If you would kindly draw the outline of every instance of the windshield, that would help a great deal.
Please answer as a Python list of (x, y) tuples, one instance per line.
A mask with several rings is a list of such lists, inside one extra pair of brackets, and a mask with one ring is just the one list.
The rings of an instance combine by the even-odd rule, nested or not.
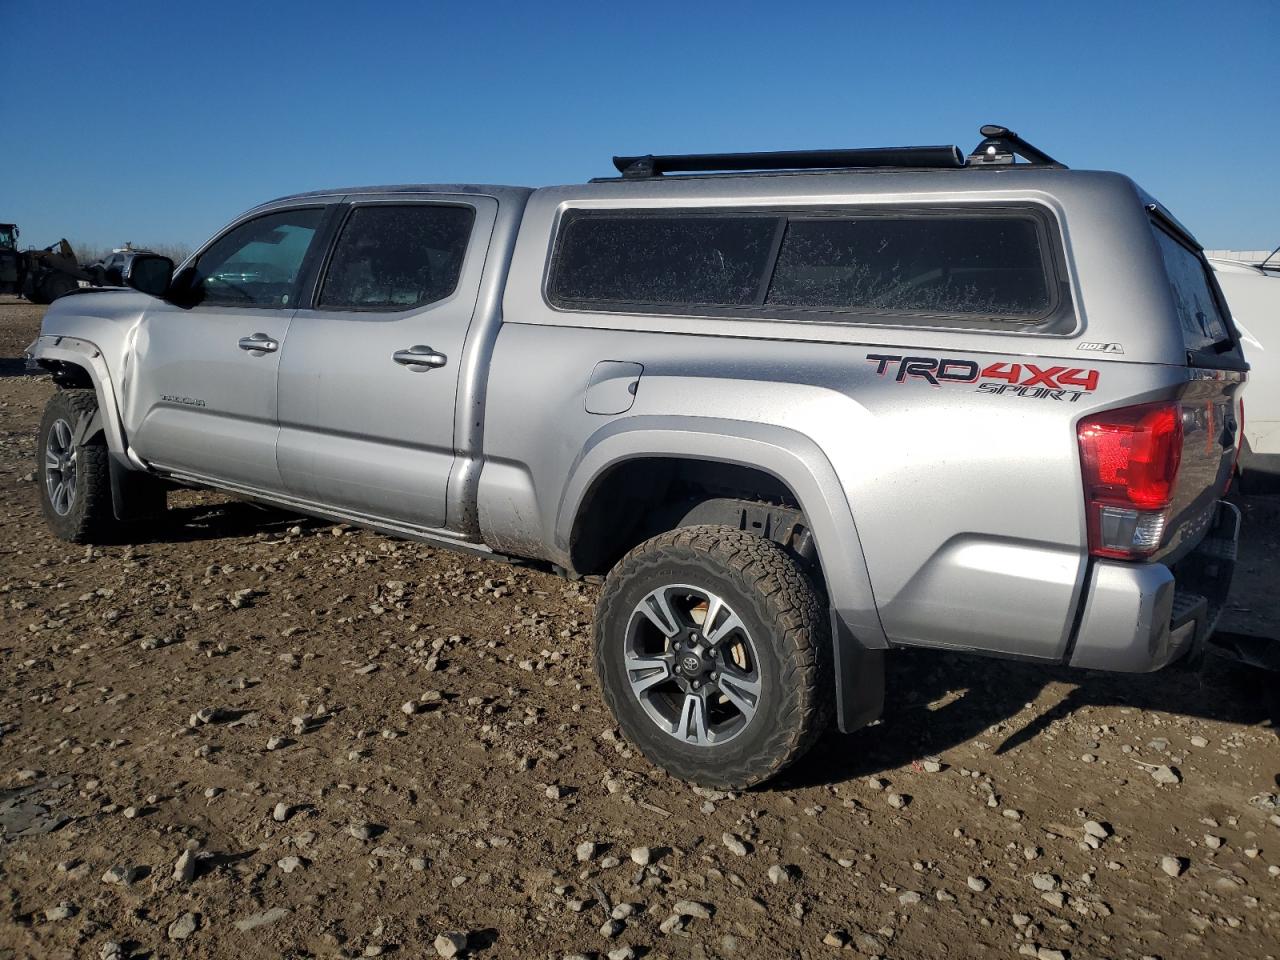
[(0, 227), (0, 249), (14, 249), (16, 245), (15, 230), (10, 226)]

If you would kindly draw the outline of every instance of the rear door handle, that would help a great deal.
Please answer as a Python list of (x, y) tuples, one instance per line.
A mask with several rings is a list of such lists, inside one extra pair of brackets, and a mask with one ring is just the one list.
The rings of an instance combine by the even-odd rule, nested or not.
[(447, 356), (425, 345), (416, 345), (407, 349), (396, 351), (393, 355), (393, 359), (396, 363), (410, 367), (431, 368), (443, 367), (447, 362)]
[(259, 355), (275, 352), (279, 347), (279, 343), (264, 333), (256, 333), (250, 336), (241, 338), (237, 343), (240, 349)]

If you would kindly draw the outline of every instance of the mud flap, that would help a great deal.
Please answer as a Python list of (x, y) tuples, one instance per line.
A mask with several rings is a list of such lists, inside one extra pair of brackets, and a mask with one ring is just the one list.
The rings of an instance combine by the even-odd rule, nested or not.
[(159, 479), (134, 468), (122, 457), (112, 452), (108, 456), (113, 512), (117, 520), (124, 522), (151, 519), (163, 513), (166, 503), (167, 484)]
[(836, 612), (831, 611), (831, 621), (836, 692), (836, 712), (838, 727), (842, 733), (851, 733), (879, 719), (883, 711), (885, 692), (884, 650), (868, 650), (857, 639)]

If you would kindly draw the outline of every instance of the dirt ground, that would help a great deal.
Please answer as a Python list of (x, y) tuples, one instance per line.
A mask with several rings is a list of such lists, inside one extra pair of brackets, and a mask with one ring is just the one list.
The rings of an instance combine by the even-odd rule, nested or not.
[[(0, 958), (452, 956), (494, 957), (896, 958), (1259, 958), (1280, 955), (1280, 677), (1220, 661), (1148, 676), (1110, 676), (925, 652), (894, 654), (884, 721), (852, 736), (831, 735), (782, 781), (742, 795), (693, 789), (651, 768), (620, 739), (599, 698), (588, 655), (594, 587), (355, 530), (273, 514), (211, 494), (173, 495), (170, 521), (136, 545), (89, 549), (55, 541), (44, 529), (34, 483), (34, 432), (52, 382), (22, 374), (21, 349), (36, 335), (41, 309), (0, 298), (0, 741)], [(1280, 636), (1280, 506), (1246, 502), (1245, 546), (1228, 626)]]

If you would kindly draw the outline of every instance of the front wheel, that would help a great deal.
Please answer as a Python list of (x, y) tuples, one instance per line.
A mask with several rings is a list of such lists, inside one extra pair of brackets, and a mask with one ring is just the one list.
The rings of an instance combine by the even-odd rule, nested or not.
[(59, 390), (49, 401), (40, 426), (37, 450), (37, 471), (42, 509), (48, 526), (58, 538), (78, 543), (96, 543), (109, 541), (117, 528), (113, 512), (107, 447), (101, 435), (87, 440), (84, 435), (98, 408), (95, 391), (87, 389)]
[(830, 635), (818, 590), (798, 564), (778, 544), (730, 527), (708, 525), (681, 528), (652, 538), (628, 553), (609, 574), (596, 612), (595, 665), (606, 701), (625, 736), (652, 762), (685, 781), (737, 790), (766, 780), (803, 755), (827, 727), (834, 706)]

